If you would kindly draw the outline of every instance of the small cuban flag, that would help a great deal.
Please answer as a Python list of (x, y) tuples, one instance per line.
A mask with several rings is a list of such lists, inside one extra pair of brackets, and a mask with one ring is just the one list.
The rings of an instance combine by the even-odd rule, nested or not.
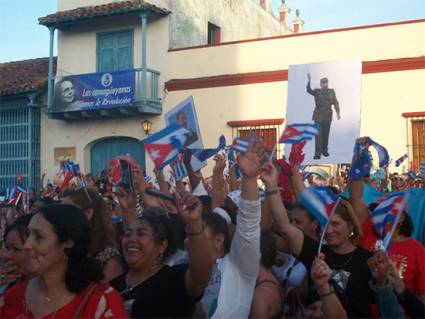
[(339, 202), (339, 198), (334, 194), (330, 191), (328, 187), (310, 187), (301, 192), (299, 200), (301, 204), (305, 206), (308, 210), (314, 217), (322, 226), (326, 226), (330, 218), (334, 212)]
[(279, 140), (279, 143), (292, 144), (297, 144), (303, 141), (309, 140), (313, 139), (314, 136), (318, 135), (320, 129), (320, 125), (316, 124), (305, 123), (301, 124), (297, 124), (287, 125), (282, 135)]
[(396, 160), (395, 165), (395, 167), (398, 167), (408, 158), (408, 154), (404, 154), (403, 156)]
[(178, 154), (182, 150), (183, 146), (186, 141), (189, 134), (189, 131), (178, 124), (174, 123), (164, 129), (142, 141), (149, 155), (155, 164), (159, 168), (163, 168), (177, 158)]
[(183, 162), (183, 155), (179, 153), (174, 170), (175, 168), (175, 177), (176, 181), (181, 181), (184, 177), (188, 176), (188, 173), (186, 167)]
[(239, 138), (235, 138), (235, 139), (232, 145), (232, 149), (235, 151), (243, 154), (247, 152), (248, 147), (249, 143), (248, 139)]
[(385, 196), (380, 199), (378, 205), (371, 213), (372, 223), (374, 226), (376, 233), (380, 236), (382, 241), (382, 245), (381, 249), (388, 251), (390, 247), (391, 239), (396, 228), (402, 212), (407, 209), (407, 202), (406, 198), (407, 196), (405, 192), (398, 192)]

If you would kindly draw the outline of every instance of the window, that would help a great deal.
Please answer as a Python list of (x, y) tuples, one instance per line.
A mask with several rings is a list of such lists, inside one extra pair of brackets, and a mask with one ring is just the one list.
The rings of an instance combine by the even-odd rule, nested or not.
[[(238, 137), (245, 138), (249, 136), (250, 132), (252, 132), (263, 139), (269, 151), (272, 151), (281, 133), (280, 131), (280, 127), (283, 122), (283, 119), (266, 119), (262, 120), (233, 121), (228, 122), (227, 124), (232, 127), (232, 134), (233, 138)], [(277, 155), (279, 159), (283, 153), (283, 149), (281, 144), (277, 144)]]
[(425, 163), (425, 119), (420, 120), (412, 120), (412, 152), (413, 156), (412, 160), (414, 169), (417, 170), (419, 169), (419, 165)]
[(408, 150), (409, 160), (414, 171), (419, 171), (419, 165), (425, 163), (425, 112), (411, 112), (409, 113), (403, 113), (402, 116), (406, 118), (407, 128), (407, 134), (409, 141)]
[(221, 28), (209, 22), (208, 25), (208, 44), (216, 44), (220, 43), (221, 37)]
[(97, 34), (97, 72), (106, 72), (133, 68), (133, 30), (103, 33)]

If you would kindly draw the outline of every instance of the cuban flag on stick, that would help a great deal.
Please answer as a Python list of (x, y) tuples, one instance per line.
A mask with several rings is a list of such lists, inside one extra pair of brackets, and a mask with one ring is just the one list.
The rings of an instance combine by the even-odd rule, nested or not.
[(171, 162), (177, 157), (188, 137), (189, 131), (176, 123), (173, 123), (164, 129), (142, 141), (149, 155), (155, 164), (159, 168), (163, 168)]
[(374, 226), (376, 233), (380, 236), (382, 241), (382, 245), (381, 249), (388, 251), (390, 246), (391, 239), (399, 221), (401, 215), (403, 211), (407, 209), (407, 205), (406, 201), (407, 193), (403, 192), (398, 192), (385, 196), (380, 199), (378, 206), (371, 212), (372, 223)]
[(340, 198), (331, 192), (328, 187), (314, 187), (306, 189), (300, 193), (300, 203), (305, 206), (308, 210), (321, 225), (323, 229), (319, 245), (318, 253), (320, 253), (323, 242), (324, 236), (329, 223), (330, 218), (334, 214), (335, 210), (339, 204)]
[(398, 167), (408, 158), (408, 154), (404, 154), (403, 156), (396, 160), (395, 165), (395, 167)]
[(231, 147), (227, 147), (226, 150), (227, 157), (228, 161), (228, 165), (229, 173), (230, 175), (231, 170), (234, 169), (235, 169), (236, 179), (240, 179), (242, 176), (242, 174), (238, 165), (235, 158), (233, 148)]
[(235, 138), (234, 143), (233, 141), (232, 148), (233, 150), (242, 154), (246, 153), (248, 148), (249, 143), (248, 139), (239, 138)]
[(287, 125), (282, 135), (279, 140), (279, 143), (292, 144), (297, 144), (303, 141), (311, 140), (314, 136), (318, 135), (320, 129), (320, 125), (316, 124), (303, 123), (297, 124)]
[(181, 154), (179, 154), (176, 162), (175, 169), (175, 173), (174, 171), (176, 181), (181, 181), (182, 179), (188, 175), (188, 173), (186, 167), (183, 162), (183, 155)]

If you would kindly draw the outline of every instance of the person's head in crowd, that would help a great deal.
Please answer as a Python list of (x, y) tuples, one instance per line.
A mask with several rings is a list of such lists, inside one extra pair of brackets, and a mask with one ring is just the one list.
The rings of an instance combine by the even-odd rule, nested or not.
[(152, 207), (144, 210), (142, 215), (130, 223), (126, 231), (122, 242), (123, 254), (130, 269), (134, 271), (140, 271), (153, 269), (161, 265), (167, 257), (171, 256), (176, 250), (176, 232), (173, 224), (168, 214), (161, 208)]
[(48, 183), (46, 186), (46, 190), (47, 194), (48, 194), (54, 191), (54, 188), (52, 183)]
[[(6, 274), (15, 276), (19, 279), (26, 280), (30, 274), (27, 265), (27, 255), (26, 251), (24, 247), (25, 242), (29, 236), (30, 231), (25, 223), (21, 220), (20, 222), (12, 224), (6, 228), (3, 238), (4, 243), (6, 248), (5, 261), (4, 267), (14, 267), (14, 271)], [(23, 216), (29, 216), (28, 214)]]
[(304, 317), (307, 319), (324, 319), (324, 315), (322, 311), (322, 303), (319, 296), (317, 294), (315, 290), (311, 289), (310, 290), (304, 304)]
[(66, 204), (71, 204), (76, 206), (83, 210), (89, 222), (92, 238), (92, 242), (90, 252), (94, 257), (107, 246), (116, 242), (116, 235), (111, 218), (108, 214), (104, 200), (98, 193), (90, 189), (81, 188), (74, 190), (66, 190), (64, 193), (62, 202)]
[(224, 218), (228, 226), (228, 227), (230, 238), (232, 238), (236, 229), (237, 219), (237, 214), (228, 207), (224, 205), (223, 206), (214, 208), (212, 213), (215, 213), (219, 215)]
[(211, 250), (212, 256), (214, 260), (222, 258), (229, 252), (230, 248), (231, 241), (229, 233), (228, 226), (224, 218), (219, 215), (220, 214), (209, 212), (203, 213), (203, 222), (205, 226), (205, 235), (209, 243)]
[(326, 240), (329, 247), (333, 248), (337, 248), (347, 244), (348, 243), (355, 245), (357, 241), (362, 234), (361, 230), (361, 226), (350, 203), (345, 199), (341, 198), (340, 202), (331, 218), (326, 231)]
[(208, 195), (200, 195), (202, 196), (197, 196), (200, 200), (202, 204), (204, 212), (205, 211), (211, 211), (212, 207), (211, 208), (212, 202), (212, 200), (210, 196)]
[(236, 191), (229, 192), (226, 197), (224, 203), (225, 206), (229, 208), (232, 212), (237, 213), (238, 209), (238, 205), (240, 198), (240, 194), (241, 194), (240, 190), (236, 190)]
[(39, 212), (32, 218), (29, 226), (30, 234), (24, 246), (27, 252), (28, 268), (30, 272), (38, 276), (45, 278), (54, 274), (63, 273), (66, 288), (72, 293), (79, 293), (92, 282), (98, 282), (103, 279), (103, 273), (100, 264), (95, 260), (88, 256), (90, 244), (90, 227), (87, 219), (83, 211), (74, 205), (58, 204), (53, 204), (41, 208)]
[(45, 197), (40, 198), (35, 200), (31, 208), (31, 212), (34, 213), (38, 212), (41, 208), (42, 207), (53, 204), (56, 202), (50, 197), (45, 196)]
[(329, 174), (323, 168), (317, 167), (319, 168), (315, 168), (314, 173), (315, 174), (311, 174), (308, 180), (311, 186), (325, 186), (327, 185), (327, 181), (329, 177)]
[(277, 246), (276, 241), (274, 235), (271, 231), (263, 231), (261, 232), (260, 243), (260, 251), (261, 253), (260, 266), (266, 269), (267, 270), (271, 270), (272, 266), (275, 265), (277, 254)]
[(323, 89), (327, 89), (329, 84), (328, 78), (324, 77), (325, 78), (321, 78), (320, 83), (320, 88)]
[(300, 204), (296, 204), (289, 212), (289, 217), (290, 221), (293, 225), (299, 229), (307, 236), (318, 241), (320, 237), (321, 228), (319, 222), (314, 218), (312, 214), (310, 214), (307, 208)]

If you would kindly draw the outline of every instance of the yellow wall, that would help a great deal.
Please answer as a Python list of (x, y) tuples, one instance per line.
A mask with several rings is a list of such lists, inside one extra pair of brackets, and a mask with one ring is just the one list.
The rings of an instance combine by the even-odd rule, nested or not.
[[(160, 25), (151, 28), (150, 41), (157, 51), (152, 51), (148, 60), (149, 67), (159, 67), (162, 73), (161, 83), (170, 79), (179, 79), (251, 72), (287, 69), (289, 65), (324, 61), (348, 59), (358, 59), (368, 61), (425, 56), (425, 22), (417, 23), (332, 33), (327, 33), (213, 47), (172, 52), (167, 52), (161, 40), (155, 44), (154, 32), (164, 32)], [(231, 128), (227, 126), (226, 121), (275, 118), (286, 117), (287, 81), (246, 85), (170, 92), (162, 96), (164, 113), (187, 97), (193, 95), (205, 147), (212, 147), (217, 145), (219, 135), (223, 132), (230, 143), (232, 136)], [(422, 92), (425, 81), (425, 68), (420, 70), (389, 72), (363, 75), (363, 88), (361, 122), (361, 134), (370, 136), (387, 147), (392, 157), (397, 158), (407, 151), (406, 121), (401, 117), (401, 113), (425, 111), (425, 103)], [(48, 120), (43, 115), (42, 124), (42, 147), (41, 170), (48, 172), (48, 176), (53, 175), (53, 148), (61, 146), (77, 146), (77, 159), (84, 171), (89, 171), (89, 150), (93, 142), (104, 137), (113, 136), (127, 136), (145, 138), (140, 126), (142, 118), (71, 122)], [(84, 61), (91, 58), (90, 52), (93, 48), (94, 35), (86, 35), (78, 34), (75, 39), (82, 42), (78, 57), (73, 57), (69, 44), (62, 43), (59, 52), (59, 66), (73, 69), (77, 73), (91, 71), (95, 61)], [(152, 134), (164, 127), (163, 116), (151, 118), (153, 123)], [(147, 159), (148, 171), (152, 171), (152, 163)]]

